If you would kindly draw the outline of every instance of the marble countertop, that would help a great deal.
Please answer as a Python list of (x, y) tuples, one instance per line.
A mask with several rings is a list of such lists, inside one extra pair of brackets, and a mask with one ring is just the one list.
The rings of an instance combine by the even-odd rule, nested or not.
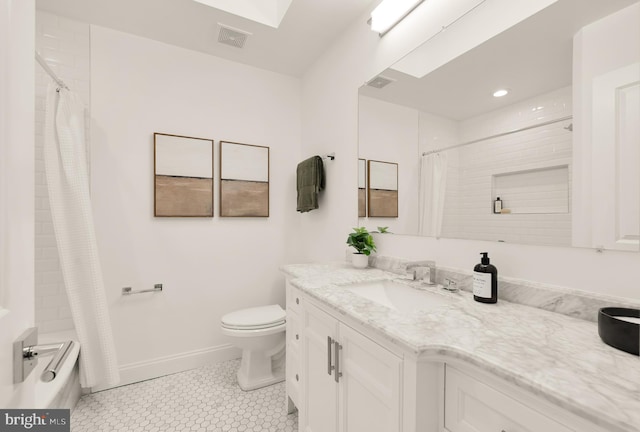
[(361, 282), (399, 278), (397, 274), (373, 268), (360, 270), (343, 263), (330, 264), (295, 264), (283, 266), (282, 270), (289, 276), (292, 284), (336, 311), (346, 314), (396, 344), (412, 352), (422, 360), (439, 355), (473, 364), (576, 414), (610, 431), (640, 431), (640, 357), (617, 350), (603, 343), (599, 338), (596, 323), (501, 300), (496, 304), (484, 304), (474, 301), (471, 292), (451, 293), (433, 288), (426, 289), (448, 297), (452, 301), (428, 312), (401, 313), (373, 302), (344, 289), (344, 285)]

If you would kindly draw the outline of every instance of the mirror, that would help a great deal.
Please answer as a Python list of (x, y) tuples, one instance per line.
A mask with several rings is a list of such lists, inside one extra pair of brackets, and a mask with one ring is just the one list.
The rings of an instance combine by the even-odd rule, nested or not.
[[(576, 192), (583, 193), (574, 183), (575, 143), (573, 102), (580, 99), (573, 92), (584, 90), (573, 86), (574, 66), (574, 36), (585, 26), (637, 2), (632, 1), (560, 0), (554, 4), (435, 70), (421, 77), (414, 66), (419, 63), (421, 47), (359, 88), (359, 160), (392, 162), (397, 164), (397, 217), (380, 219), (370, 212), (359, 220), (359, 226), (375, 227), (384, 224), (395, 234), (400, 234), (563, 246), (595, 246), (596, 239), (590, 238), (581, 244), (575, 240), (572, 211)], [(635, 238), (632, 250), (638, 250), (640, 214), (633, 213), (636, 223), (630, 235)], [(634, 199), (640, 202), (640, 162), (633, 173), (639, 192)], [(493, 92), (507, 89), (507, 95), (494, 97)]]

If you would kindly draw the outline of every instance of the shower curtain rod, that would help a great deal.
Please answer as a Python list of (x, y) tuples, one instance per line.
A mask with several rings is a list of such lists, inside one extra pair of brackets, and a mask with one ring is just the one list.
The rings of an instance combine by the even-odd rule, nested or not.
[(36, 50), (35, 55), (35, 59), (42, 67), (60, 87), (65, 89), (70, 90), (68, 86), (64, 82), (63, 80), (59, 78), (40, 54)]
[[(495, 138), (503, 137), (509, 135), (520, 132), (544, 126), (568, 120), (573, 118), (573, 116), (566, 116), (561, 118), (544, 122), (514, 130), (509, 131), (474, 140), (459, 144), (435, 150), (428, 151), (422, 153), (422, 156), (425, 156), (461, 147)], [(572, 125), (570, 125), (564, 128), (572, 132)]]

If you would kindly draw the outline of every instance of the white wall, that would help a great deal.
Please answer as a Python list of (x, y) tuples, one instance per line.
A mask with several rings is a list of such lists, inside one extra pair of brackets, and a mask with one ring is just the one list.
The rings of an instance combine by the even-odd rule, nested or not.
[[(91, 26), (92, 193), (98, 241), (118, 356), (124, 382), (197, 366), (205, 362), (237, 355), (219, 329), (221, 316), (236, 309), (284, 302), (284, 280), (278, 269), (281, 264), (298, 260), (294, 253), (299, 242), (295, 237), (295, 168), (300, 159), (300, 80), (108, 29)], [(154, 131), (215, 140), (214, 187), (215, 218), (153, 218), (153, 135)], [(270, 218), (222, 218), (218, 217), (219, 140), (269, 146), (271, 150)], [(121, 287), (130, 286), (135, 290), (152, 288), (155, 283), (164, 283), (164, 292), (124, 297), (120, 295)]]
[(419, 131), (419, 114), (416, 110), (365, 96), (359, 96), (359, 158), (363, 159), (398, 163), (398, 218), (359, 218), (359, 226), (366, 226), (370, 231), (375, 229), (379, 226), (388, 226), (390, 232), (405, 233), (418, 231), (418, 196), (416, 186), (419, 180), (420, 168), (420, 162), (418, 157)]
[[(320, 210), (303, 218), (303, 233), (315, 247), (305, 253), (304, 260), (344, 259), (344, 242), (349, 229), (357, 220), (357, 199), (355, 186), (357, 178), (357, 87), (383, 70), (438, 30), (446, 19), (437, 11), (429, 17), (419, 8), (381, 40), (372, 39), (367, 28), (361, 21), (357, 21), (310, 69), (303, 78), (303, 153), (308, 153), (338, 150), (347, 159), (336, 165), (337, 172), (329, 172), (328, 187)], [(477, 263), (478, 252), (489, 250), (502, 275), (561, 285), (577, 289), (636, 298), (640, 297), (637, 291), (637, 270), (640, 266), (640, 254), (608, 252), (600, 254), (588, 249), (510, 245), (497, 243), (456, 240), (437, 240), (426, 238), (403, 236), (388, 236), (380, 241), (379, 254), (436, 259), (441, 266), (469, 269)], [(489, 29), (499, 31), (507, 20), (512, 25), (550, 3), (491, 0), (479, 7), (478, 21), (465, 18), (445, 31), (448, 41), (455, 40), (456, 49), (465, 44), (463, 52), (486, 40), (481, 36)], [(440, 46), (436, 38), (430, 43), (432, 50), (425, 50), (436, 58), (445, 57), (446, 47)], [(413, 37), (404, 39), (410, 33)]]
[[(35, 277), (35, 313), (36, 323), (41, 333), (61, 331), (74, 328), (59, 261), (59, 257), (51, 213), (43, 156), (46, 91), (51, 79), (38, 63), (36, 67), (35, 106)], [(41, 11), (36, 11), (36, 49), (59, 77), (75, 92), (79, 95), (87, 108), (87, 112), (90, 105), (90, 30), (89, 25)], [(90, 137), (88, 120), (86, 137)]]
[(33, 119), (34, 113), (33, 101), (35, 30), (35, 5), (33, 0), (0, 0), (0, 408), (28, 408), (34, 406), (34, 373), (22, 384), (13, 384), (13, 342), (25, 330), (34, 325), (34, 268), (34, 205), (33, 201), (34, 131)]

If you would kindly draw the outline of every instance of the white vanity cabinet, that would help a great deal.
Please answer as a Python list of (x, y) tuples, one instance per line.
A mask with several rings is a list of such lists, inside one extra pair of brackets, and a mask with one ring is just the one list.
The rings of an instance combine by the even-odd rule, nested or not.
[(298, 407), (300, 432), (611, 432), (540, 397), (475, 366), (437, 354), (423, 358), (379, 336), (360, 323), (302, 292), (287, 282), (287, 381), (286, 386), (290, 412)]
[[(314, 305), (302, 296), (296, 296), (297, 290), (292, 288), (293, 298), (303, 298), (304, 306), (298, 315), (302, 321), (302, 344), (299, 359), (302, 369), (300, 391), (296, 400), (289, 396), (299, 409), (299, 431), (311, 432), (401, 432), (401, 416), (402, 358), (381, 346)], [(291, 376), (288, 372), (288, 382)]]

